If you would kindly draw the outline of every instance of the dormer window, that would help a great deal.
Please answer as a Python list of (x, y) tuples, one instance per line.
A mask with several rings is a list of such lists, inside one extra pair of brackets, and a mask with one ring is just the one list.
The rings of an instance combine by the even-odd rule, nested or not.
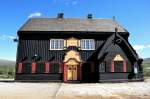
[(62, 39), (50, 39), (50, 50), (63, 50), (64, 46), (64, 40)]
[(80, 46), (81, 44), (81, 50), (95, 50), (95, 44), (94, 39), (81, 39), (80, 44), (81, 42)]

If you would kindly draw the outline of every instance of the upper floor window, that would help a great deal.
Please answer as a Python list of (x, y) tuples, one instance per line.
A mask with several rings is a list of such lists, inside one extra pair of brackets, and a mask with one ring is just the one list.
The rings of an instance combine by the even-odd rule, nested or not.
[(94, 39), (81, 39), (81, 45), (80, 43), (81, 47), (81, 50), (95, 50), (95, 44)]
[(50, 50), (63, 50), (64, 44), (64, 40), (62, 39), (51, 39), (50, 42)]

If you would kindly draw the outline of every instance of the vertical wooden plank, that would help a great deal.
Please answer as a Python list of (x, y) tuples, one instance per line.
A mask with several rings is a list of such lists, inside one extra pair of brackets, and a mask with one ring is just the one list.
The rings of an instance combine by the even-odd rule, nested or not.
[(31, 73), (35, 73), (36, 71), (36, 64), (37, 63), (33, 62), (32, 65)]
[(65, 81), (67, 81), (68, 71), (67, 73), (68, 69), (66, 63), (65, 66)]
[(80, 80), (80, 63), (77, 67), (77, 80)]
[(49, 73), (50, 68), (49, 67), (49, 63), (47, 63), (49, 62), (45, 63), (45, 73)]
[(94, 70), (94, 64), (95, 63), (91, 62), (91, 71), (93, 74)]
[(111, 72), (114, 72), (114, 61), (112, 61), (111, 66)]
[(123, 72), (126, 72), (126, 61), (124, 59), (123, 64)]
[(59, 64), (58, 62), (59, 66), (59, 73), (61, 73), (62, 72), (61, 67), (62, 67), (60, 62)]
[(63, 70), (63, 63), (61, 63), (61, 73), (65, 72)]
[(51, 73), (51, 68), (52, 64), (50, 62), (49, 64), (49, 73)]
[(18, 63), (18, 68), (17, 73), (22, 73), (22, 63)]
[(80, 82), (82, 79), (82, 64), (81, 62), (79, 68), (80, 66)]
[(68, 81), (67, 80), (67, 72), (66, 63), (64, 63), (64, 82)]

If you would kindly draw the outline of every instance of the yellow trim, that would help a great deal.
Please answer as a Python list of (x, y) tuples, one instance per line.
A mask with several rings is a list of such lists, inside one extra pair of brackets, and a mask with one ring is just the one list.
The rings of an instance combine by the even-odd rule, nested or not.
[(70, 38), (66, 40), (65, 39), (64, 46), (66, 47), (73, 46), (80, 47), (80, 40), (77, 39), (73, 37)]
[(66, 62), (70, 59), (74, 59), (79, 62), (81, 62), (82, 61), (80, 55), (78, 54), (80, 53), (73, 50), (72, 50), (68, 52), (67, 52), (64, 59), (64, 62)]
[(68, 65), (78, 65), (80, 64), (76, 61), (72, 59), (70, 60), (65, 64)]
[(114, 59), (114, 61), (124, 61), (123, 57), (119, 54), (117, 54)]

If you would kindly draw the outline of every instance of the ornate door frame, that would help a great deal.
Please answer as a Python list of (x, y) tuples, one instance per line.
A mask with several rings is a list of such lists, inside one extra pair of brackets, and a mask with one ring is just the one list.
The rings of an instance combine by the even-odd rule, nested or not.
[(63, 64), (64, 62), (64, 75), (63, 73), (64, 82), (65, 82), (69, 81), (68, 76), (71, 76), (69, 75), (68, 74), (68, 68), (69, 70), (68, 66), (77, 66), (76, 69), (77, 75), (76, 73), (77, 79), (74, 80), (76, 81), (80, 81), (82, 78), (82, 71), (81, 73), (82, 69), (81, 65), (82, 67), (81, 63), (82, 63), (79, 53), (77, 51), (71, 50), (72, 51), (68, 51), (65, 56), (64, 59)]

